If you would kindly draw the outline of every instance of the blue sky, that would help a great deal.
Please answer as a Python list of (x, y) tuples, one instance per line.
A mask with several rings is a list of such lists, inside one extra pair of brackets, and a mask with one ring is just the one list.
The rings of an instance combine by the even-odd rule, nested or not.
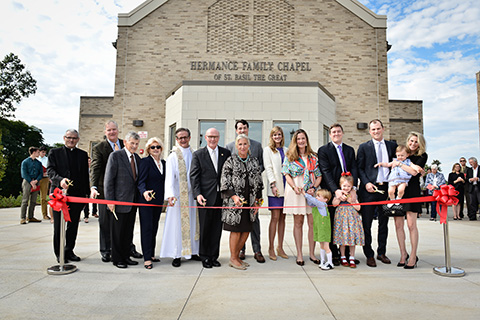
[[(388, 18), (387, 38), (392, 47), (389, 53), (389, 99), (416, 99), (424, 101), (424, 128), (430, 161), (438, 158), (447, 172), (460, 156), (475, 156), (480, 158), (478, 114), (475, 74), (480, 71), (480, 0), (421, 0), (417, 1), (379, 0), (359, 0), (376, 14), (385, 14)], [(25, 100), (17, 109), (16, 118), (42, 129), (47, 143), (59, 142), (66, 127), (78, 127), (80, 96), (113, 96), (116, 52), (111, 44), (117, 37), (117, 14), (129, 12), (140, 4), (143, 0), (83, 0), (77, 1), (39, 0), (6, 0), (0, 6), (3, 15), (0, 24), (0, 54), (2, 58), (10, 52), (16, 53), (38, 81), (38, 90), (36, 95)]]

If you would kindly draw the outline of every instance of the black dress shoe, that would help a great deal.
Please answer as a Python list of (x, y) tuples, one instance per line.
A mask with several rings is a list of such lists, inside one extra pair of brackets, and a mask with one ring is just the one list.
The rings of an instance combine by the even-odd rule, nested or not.
[(113, 265), (117, 267), (118, 268), (127, 268), (127, 264), (124, 262), (113, 262)]
[(101, 259), (103, 262), (107, 263), (111, 261), (111, 256), (110, 254), (107, 254), (103, 255)]
[(338, 257), (333, 257), (333, 262), (334, 266), (340, 266), (340, 258)]
[(76, 262), (81, 261), (81, 258), (76, 255), (73, 253), (71, 253), (68, 257), (67, 259), (71, 261), (75, 261)]
[(173, 258), (172, 265), (174, 267), (180, 267), (181, 265), (181, 258), (175, 258), (174, 260)]
[(202, 259), (197, 255), (192, 255), (191, 258), (191, 260), (198, 261), (202, 261)]
[(206, 259), (202, 261), (202, 264), (204, 268), (212, 268), (212, 263), (210, 259)]
[(143, 258), (143, 255), (138, 252), (135, 250), (133, 250), (130, 254), (131, 257), (138, 259)]
[(138, 265), (138, 262), (136, 261), (134, 261), (129, 258), (127, 259), (126, 260), (126, 264), (129, 265)]
[(215, 267), (221, 267), (221, 263), (217, 260), (213, 260), (211, 263), (212, 266)]

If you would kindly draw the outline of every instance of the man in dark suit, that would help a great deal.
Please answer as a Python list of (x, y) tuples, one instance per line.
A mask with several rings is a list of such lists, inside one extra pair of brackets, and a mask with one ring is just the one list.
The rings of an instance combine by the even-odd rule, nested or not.
[[(105, 123), (105, 128), (104, 132), (105, 136), (105, 140), (94, 146), (92, 150), (92, 161), (90, 170), (91, 178), (90, 176), (91, 188), (90, 197), (95, 198), (104, 199), (104, 181), (105, 171), (109, 155), (114, 151), (122, 149), (124, 146), (123, 140), (118, 138), (119, 132), (117, 122), (110, 120)], [(113, 216), (105, 204), (98, 204), (99, 216), (99, 232), (100, 252), (103, 262), (111, 262), (111, 220)], [(132, 251), (130, 255), (136, 258), (140, 258), (143, 256), (135, 250), (135, 247), (132, 243), (131, 247)]]
[[(385, 201), (388, 196), (388, 180), (389, 168), (379, 167), (373, 167), (380, 162), (391, 162), (395, 155), (395, 150), (397, 146), (396, 142), (387, 141), (383, 139), (384, 129), (383, 123), (380, 120), (376, 119), (369, 122), (369, 132), (372, 139), (360, 145), (357, 154), (357, 161), (358, 173), (360, 180), (360, 188), (359, 192), (360, 202)], [(370, 267), (376, 267), (376, 263), (374, 257), (374, 252), (372, 248), (372, 241), (371, 228), (376, 208), (378, 216), (378, 238), (377, 259), (386, 264), (391, 264), (390, 260), (386, 255), (386, 248), (388, 233), (388, 217), (384, 216), (380, 206), (368, 205), (370, 206), (362, 206), (361, 212), (365, 238), (364, 253), (367, 259), (367, 265)], [(376, 190), (385, 192), (383, 194), (376, 191)]]
[[(222, 207), (222, 202), (220, 192), (220, 178), (223, 165), (226, 160), (231, 154), (229, 150), (218, 146), (219, 136), (218, 129), (211, 128), (206, 131), (205, 138), (207, 142), (207, 146), (198, 150), (193, 153), (190, 171), (190, 179), (194, 198), (196, 198), (198, 204), (204, 206), (209, 206)], [(222, 230), (221, 209), (199, 209), (200, 243), (199, 252), (204, 268), (220, 267), (222, 265), (218, 261), (220, 246), (220, 242)]]
[[(459, 202), (460, 206), (460, 218), (464, 219), (464, 203), (466, 202), (467, 211), (467, 215), (468, 217), (468, 213), (470, 204), (470, 195), (467, 189), (468, 187), (468, 181), (466, 180), (465, 189), (464, 196), (465, 194), (464, 201)], [(465, 157), (460, 157), (459, 162), (461, 166), (461, 168), (460, 172), (464, 174), (466, 179), (466, 175), (469, 167), (466, 165), (467, 161)], [(428, 210), (427, 213), (428, 215)]]
[(466, 177), (468, 185), (467, 186), (467, 191), (470, 196), (470, 204), (468, 208), (468, 216), (470, 221), (474, 221), (478, 219), (477, 218), (478, 207), (480, 203), (480, 183), (479, 178), (480, 176), (478, 162), (475, 157), (470, 157), (469, 160), (470, 168), (467, 168), (467, 175)]
[[(138, 180), (138, 166), (141, 158), (135, 153), (138, 147), (140, 138), (136, 132), (131, 131), (127, 133), (124, 141), (125, 147), (121, 150), (113, 152), (109, 157), (106, 168), (104, 182), (105, 200), (111, 200), (129, 202), (137, 202), (138, 198), (137, 182)], [(131, 244), (133, 239), (133, 234), (137, 207), (132, 205), (122, 205), (116, 206), (112, 204), (107, 204), (108, 208), (117, 216), (111, 219), (112, 223), (111, 233), (112, 243), (112, 252), (111, 256), (113, 264), (119, 268), (127, 268), (127, 265), (136, 265), (139, 263), (130, 259)]]
[[(68, 196), (83, 197), (87, 197), (89, 192), (88, 153), (75, 147), (80, 139), (77, 130), (73, 129), (68, 129), (63, 137), (65, 145), (59, 148), (52, 149), (48, 156), (47, 175), (52, 182), (51, 189), (51, 193), (56, 188), (66, 189)], [(85, 204), (67, 202), (71, 221), (67, 223), (65, 238), (66, 239), (65, 248), (65, 262), (69, 261), (80, 261), (81, 259), (73, 252), (78, 231), (78, 226), (81, 212)], [(58, 261), (60, 254), (60, 225), (61, 213), (58, 211), (53, 211), (54, 225), (54, 233), (53, 242), (55, 255)]]
[[(355, 152), (353, 148), (343, 143), (343, 128), (340, 124), (336, 123), (329, 127), (329, 134), (331, 141), (318, 149), (318, 155), (319, 165), (322, 175), (321, 188), (329, 190), (331, 193), (342, 201), (346, 201), (346, 198), (341, 191), (339, 181), (342, 173), (350, 172), (354, 180), (354, 187), (356, 190), (358, 176), (356, 160), (355, 159)], [(339, 260), (340, 254), (337, 246), (333, 242), (333, 227), (332, 230), (332, 240), (330, 244), (334, 264), (338, 266), (340, 264)], [(329, 208), (332, 227), (334, 224), (335, 207), (331, 206)], [(329, 203), (330, 205), (332, 200), (331, 199)]]
[[(257, 218), (253, 223), (253, 227), (251, 233), (250, 232), (251, 238), (252, 248), (254, 252), (254, 257), (256, 261), (260, 263), (264, 263), (265, 259), (261, 251), (261, 247), (260, 222)], [(257, 158), (259, 162), (262, 173), (264, 171), (263, 156), (263, 149), (261, 143), (250, 138), (250, 145), (249, 150), (251, 156)], [(235, 126), (235, 130), (237, 135), (242, 134), (248, 136), (249, 132), (249, 125), (247, 121), (243, 119), (236, 121)], [(235, 141), (229, 143), (224, 147), (227, 149), (233, 154), (238, 154), (237, 150), (235, 146)], [(240, 250), (239, 258), (243, 260), (245, 259), (245, 246)]]

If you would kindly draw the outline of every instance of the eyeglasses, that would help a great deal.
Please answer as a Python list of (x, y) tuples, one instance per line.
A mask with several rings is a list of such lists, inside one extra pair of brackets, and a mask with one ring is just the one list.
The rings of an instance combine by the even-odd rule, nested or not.
[(207, 139), (213, 139), (211, 140), (215, 139), (219, 139), (219, 136), (206, 136)]
[(154, 150), (155, 149), (161, 149), (163, 148), (159, 145), (155, 145), (157, 146), (150, 146), (150, 149)]
[(460, 162), (466, 162), (466, 160), (460, 160)]
[(177, 140), (186, 140), (190, 138), (190, 136), (184, 136), (180, 137), (176, 137)]
[(65, 136), (64, 138), (68, 140), (76, 140), (79, 138), (77, 137), (73, 137)]

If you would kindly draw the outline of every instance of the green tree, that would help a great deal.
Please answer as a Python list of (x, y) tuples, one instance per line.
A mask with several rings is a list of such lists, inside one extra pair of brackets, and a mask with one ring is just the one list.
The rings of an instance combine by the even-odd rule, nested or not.
[(438, 160), (433, 160), (432, 163), (433, 166), (434, 164), (437, 165), (438, 168), (437, 169), (438, 172), (441, 172), (442, 171), (440, 166), (441, 164), (442, 163)]
[(25, 96), (25, 98), (35, 93), (37, 88), (36, 81), (28, 70), (25, 70), (25, 65), (23, 65), (18, 57), (12, 53), (9, 53), (0, 63), (0, 118), (5, 118), (14, 117), (14, 113), (16, 109), (15, 104), (18, 104)]
[(21, 184), (22, 180), (20, 172), (21, 162), (29, 156), (28, 149), (31, 146), (36, 146), (38, 147), (44, 145), (44, 141), (41, 130), (33, 126), (29, 126), (25, 123), (21, 121), (13, 121), (6, 119), (0, 118), (0, 143), (3, 147), (2, 153), (4, 158), (7, 162), (5, 170), (5, 174), (2, 181), (2, 186), (0, 190), (0, 195), (6, 196), (13, 195), (18, 195), (21, 190)]
[[(1, 182), (3, 177), (4, 177), (5, 172), (7, 163), (7, 161), (3, 153), (3, 145), (0, 144), (0, 182)], [(0, 130), (0, 142), (2, 139), (2, 135)]]

